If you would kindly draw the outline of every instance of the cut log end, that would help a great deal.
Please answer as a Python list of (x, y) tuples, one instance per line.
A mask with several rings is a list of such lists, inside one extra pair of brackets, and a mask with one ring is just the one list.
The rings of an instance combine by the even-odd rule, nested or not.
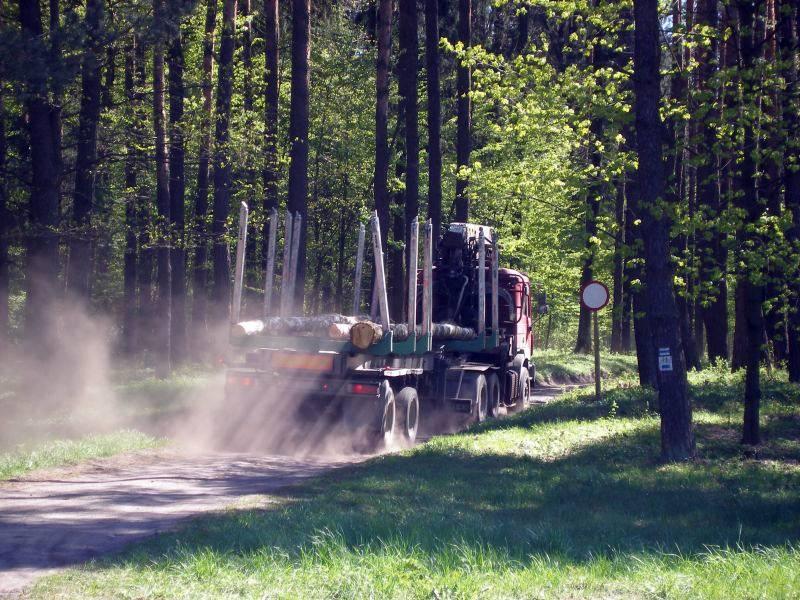
[(350, 342), (357, 348), (364, 350), (380, 340), (383, 336), (383, 329), (381, 325), (368, 321), (362, 321), (351, 326), (350, 333)]

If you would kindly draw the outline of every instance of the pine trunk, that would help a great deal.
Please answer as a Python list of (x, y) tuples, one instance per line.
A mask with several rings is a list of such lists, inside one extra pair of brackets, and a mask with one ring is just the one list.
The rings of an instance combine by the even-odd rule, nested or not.
[[(792, 216), (792, 224), (786, 233), (787, 241), (796, 253), (800, 247), (800, 171), (797, 167), (800, 162), (800, 86), (798, 80), (798, 34), (795, 27), (796, 19), (800, 16), (797, 12), (796, 4), (790, 0), (779, 0), (779, 15), (778, 38), (783, 74), (786, 86), (782, 108), (784, 125), (789, 133), (784, 155), (783, 181), (785, 206)], [(789, 280), (791, 302), (788, 308), (788, 362), (789, 379), (794, 382), (800, 382), (800, 278), (796, 272)]]
[(186, 310), (186, 287), (185, 192), (184, 168), (185, 156), (185, 145), (183, 131), (184, 97), (183, 67), (184, 59), (182, 36), (179, 28), (171, 43), (169, 51), (169, 121), (170, 125), (169, 168), (170, 220), (172, 228), (172, 238), (175, 243), (171, 250), (172, 293), (171, 324), (171, 356), (173, 364), (182, 362), (185, 358), (187, 349)]
[(67, 278), (67, 287), (73, 296), (88, 302), (90, 291), (91, 255), (92, 242), (91, 221), (95, 198), (95, 175), (97, 164), (97, 132), (101, 106), (101, 73), (102, 59), (100, 55), (103, 51), (102, 28), (104, 7), (103, 0), (87, 0), (85, 18), (85, 24), (87, 35), (81, 67), (81, 96), (76, 155), (72, 219), (74, 228), (70, 244)]
[[(197, 188), (194, 212), (194, 238), (195, 248), (192, 278), (192, 330), (194, 338), (193, 348), (198, 350), (202, 347), (206, 332), (208, 289), (208, 274), (207, 255), (208, 251), (207, 230), (207, 221), (209, 186), (209, 168), (211, 157), (211, 126), (213, 98), (213, 73), (214, 39), (217, 11), (217, 0), (207, 0), (203, 45), (202, 73), (201, 88), (203, 101), (200, 125), (200, 141), (198, 163)], [(194, 357), (200, 357), (197, 352)]]
[[(59, 260), (58, 239), (54, 232), (58, 224), (60, 184), (60, 123), (53, 120), (56, 109), (49, 103), (46, 79), (36, 77), (26, 82), (26, 95), (25, 106), (29, 131), (32, 181), (29, 205), (30, 232), (26, 240), (26, 279), (27, 283), (25, 313), (26, 334), (32, 339), (44, 342), (51, 320), (50, 305), (58, 287)], [(43, 34), (39, 2), (19, 0), (19, 17), (24, 42), (31, 48), (40, 47)], [(47, 350), (47, 345), (43, 343), (37, 347), (44, 354)]]
[(383, 247), (387, 247), (390, 214), (389, 205), (388, 175), (389, 171), (390, 155), (388, 139), (389, 87), (389, 64), (391, 45), (392, 0), (379, 0), (378, 6), (377, 27), (376, 93), (375, 143), (376, 147), (374, 178), (375, 204), (381, 231)]
[[(405, 157), (404, 236), (405, 256), (407, 261), (410, 254), (408, 250), (412, 220), (418, 216), (419, 174), (418, 93), (418, 20), (416, 0), (399, 0), (400, 76), (398, 86), (405, 105)], [(412, 267), (406, 264), (406, 272)]]
[(433, 245), (435, 249), (441, 229), (442, 193), (442, 161), (441, 138), (441, 95), (440, 84), (439, 27), (438, 0), (425, 0), (425, 37), (427, 92), (428, 165), (428, 215), (432, 222), (434, 238)]
[[(471, 149), (471, 100), (469, 95), (471, 90), (471, 69), (464, 61), (460, 61), (457, 70), (457, 119), (456, 164), (457, 172), (455, 207), (455, 220), (459, 222), (467, 222), (469, 218), (470, 207), (467, 189), (468, 179), (464, 174), (460, 173), (461, 169), (468, 168)], [(459, 12), (458, 27), (459, 41), (463, 44), (464, 50), (470, 48), (472, 32), (472, 0), (458, 0)]]
[(310, 22), (310, 0), (293, 0), (292, 5), (292, 45), (290, 120), (289, 128), (290, 150), (290, 160), (288, 190), (288, 209), (294, 213), (300, 213), (302, 218), (295, 283), (295, 296), (294, 303), (295, 311), (302, 314), (304, 307), (304, 300), (307, 250), (306, 245), (308, 222), (308, 180), (310, 76), (309, 64), (311, 27)]
[[(153, 50), (153, 124), (155, 140), (156, 184), (156, 199), (158, 215), (157, 263), (158, 279), (158, 300), (156, 308), (155, 353), (157, 358), (156, 367), (157, 374), (162, 377), (167, 376), (171, 369), (171, 308), (172, 286), (170, 251), (171, 246), (169, 233), (170, 215), (170, 177), (166, 137), (164, 52), (163, 41), (156, 38)], [(165, 9), (163, 0), (153, 0), (154, 20), (157, 25), (162, 24), (165, 17)]]
[[(758, 279), (761, 273), (752, 273), (746, 267), (740, 275), (744, 290), (744, 313), (746, 322), (747, 344), (743, 432), (742, 443), (752, 445), (760, 443), (759, 413), (761, 396), (760, 375), (761, 349), (764, 324), (762, 310), (764, 298), (764, 286)], [(737, 203), (746, 215), (743, 245), (757, 247), (759, 243), (758, 234), (751, 229), (756, 227), (764, 213), (757, 195), (757, 167), (753, 154), (758, 142), (754, 126), (745, 126), (743, 151), (739, 168)], [(752, 74), (758, 59), (758, 44), (756, 40), (756, 24), (760, 1), (739, 0), (737, 4), (739, 16), (739, 51), (743, 73), (752, 75), (742, 78), (743, 89), (742, 93), (743, 103), (754, 102), (760, 92), (757, 88), (758, 83), (753, 81)], [(748, 265), (753, 263), (743, 255), (743, 264)]]
[(125, 97), (129, 106), (133, 122), (128, 128), (124, 171), (126, 195), (125, 202), (125, 242), (123, 276), (123, 311), (122, 336), (123, 352), (129, 355), (134, 353), (138, 344), (136, 299), (137, 281), (137, 210), (138, 172), (140, 159), (138, 150), (133, 142), (136, 138), (137, 128), (135, 124), (138, 114), (139, 97), (135, 89), (136, 38), (132, 39), (125, 49), (124, 76)]
[(233, 77), (233, 58), (235, 43), (235, 25), (237, 6), (236, 0), (223, 0), (222, 32), (219, 55), (214, 156), (214, 191), (212, 233), (213, 245), (213, 313), (217, 322), (225, 322), (230, 318), (231, 280), (229, 246), (227, 238), (227, 220), (230, 212), (231, 198), (231, 168), (229, 140)]
[[(5, 178), (1, 178), (0, 183), (0, 350), (8, 340), (9, 330), (9, 267), (8, 242), (7, 238), (9, 226), (10, 216), (7, 211), (7, 196), (8, 192)], [(0, 172), (5, 173), (6, 166), (7, 144), (5, 125), (4, 83), (2, 74), (0, 71)], [(4, 25), (2, 15), (0, 17), (0, 25)]]
[(264, 226), (262, 238), (262, 254), (265, 271), (268, 245), (271, 241), (269, 237), (269, 217), (272, 210), (278, 208), (279, 159), (278, 152), (278, 129), (279, 79), (279, 11), (278, 0), (264, 0), (265, 40), (265, 71), (264, 75), (265, 87), (265, 104), (264, 121), (265, 141), (263, 178), (264, 196), (263, 204), (264, 220)]
[(695, 448), (684, 359), (679, 332), (673, 286), (673, 275), (669, 249), (669, 223), (661, 210), (657, 216), (654, 212), (656, 204), (665, 198), (662, 140), (663, 130), (659, 109), (661, 97), (660, 84), (660, 59), (658, 5), (657, 0), (637, 0), (634, 4), (635, 26), (634, 77), (635, 114), (638, 160), (637, 212), (641, 215), (645, 262), (645, 281), (650, 332), (659, 354), (658, 387), (659, 408), (661, 415), (661, 459), (668, 462), (687, 460), (694, 456)]

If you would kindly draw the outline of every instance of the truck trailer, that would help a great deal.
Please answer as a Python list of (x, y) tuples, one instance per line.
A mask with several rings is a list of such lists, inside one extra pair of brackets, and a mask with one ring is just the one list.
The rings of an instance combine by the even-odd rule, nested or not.
[(497, 234), (491, 227), (467, 223), (450, 223), (433, 252), (434, 234), (430, 220), (422, 226), (422, 265), (419, 269), (419, 223), (412, 222), (409, 255), (409, 268), (404, 321), (394, 323), (390, 317), (379, 221), (374, 213), (370, 222), (374, 261), (374, 283), (369, 314), (359, 314), (364, 253), (365, 225), (360, 226), (352, 315), (295, 316), (291, 307), (300, 215), (287, 214), (280, 313), (273, 316), (271, 306), (277, 215), (271, 214), (264, 306), (261, 320), (239, 320), (247, 215), (243, 205), (238, 244), (230, 343), (235, 359), (227, 366), (225, 394), (250, 397), (259, 402), (277, 390), (304, 419), (332, 419), (372, 445), (415, 442), (422, 421), (436, 413), (454, 413), (477, 422), (528, 406), (535, 377), (533, 325), (537, 316), (548, 311), (544, 294), (538, 294), (535, 306), (530, 278), (517, 270), (500, 267)]

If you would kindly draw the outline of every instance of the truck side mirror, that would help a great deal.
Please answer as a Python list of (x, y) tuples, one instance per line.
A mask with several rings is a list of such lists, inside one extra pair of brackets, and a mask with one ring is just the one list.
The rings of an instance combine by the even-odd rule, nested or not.
[(537, 296), (537, 310), (538, 314), (543, 315), (548, 314), (549, 310), (549, 307), (547, 303), (547, 297), (545, 292), (540, 292)]

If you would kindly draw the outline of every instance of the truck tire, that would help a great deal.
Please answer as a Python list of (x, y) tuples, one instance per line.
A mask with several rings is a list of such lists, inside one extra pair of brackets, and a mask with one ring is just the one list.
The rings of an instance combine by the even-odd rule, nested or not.
[(524, 410), (530, 403), (531, 394), (530, 385), (530, 377), (527, 369), (522, 367), (519, 377), (519, 383), (518, 396), (515, 403), (515, 410), (518, 411)]
[(412, 387), (408, 386), (403, 388), (395, 398), (395, 403), (397, 414), (397, 427), (403, 442), (410, 445), (414, 443), (416, 439), (419, 423), (419, 399), (417, 391)]
[(381, 384), (379, 389), (378, 410), (378, 429), (376, 437), (376, 444), (379, 449), (390, 444), (395, 432), (396, 418), (396, 406), (394, 393), (388, 381), (384, 380)]
[(488, 409), (489, 415), (493, 418), (497, 418), (500, 416), (501, 398), (500, 382), (496, 373), (489, 373), (487, 377), (488, 403)]
[(475, 382), (475, 390), (473, 400), (472, 414), (476, 422), (482, 422), (486, 420), (488, 411), (488, 395), (487, 382), (484, 375), (480, 374)]

